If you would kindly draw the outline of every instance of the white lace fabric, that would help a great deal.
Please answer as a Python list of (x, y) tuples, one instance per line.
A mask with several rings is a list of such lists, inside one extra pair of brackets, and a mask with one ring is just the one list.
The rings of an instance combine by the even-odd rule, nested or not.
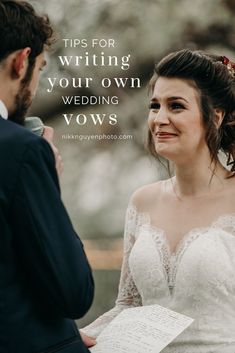
[(97, 337), (110, 321), (124, 309), (135, 306), (157, 304), (162, 305), (176, 311), (194, 318), (193, 324), (180, 335), (167, 347), (162, 352), (167, 353), (235, 353), (235, 214), (222, 215), (209, 226), (192, 229), (184, 236), (173, 253), (170, 252), (168, 242), (162, 229), (152, 226), (150, 216), (146, 213), (139, 213), (134, 205), (130, 203), (127, 210), (124, 237), (124, 254), (119, 287), (119, 291), (115, 307), (101, 316), (91, 324), (81, 330), (91, 336)]

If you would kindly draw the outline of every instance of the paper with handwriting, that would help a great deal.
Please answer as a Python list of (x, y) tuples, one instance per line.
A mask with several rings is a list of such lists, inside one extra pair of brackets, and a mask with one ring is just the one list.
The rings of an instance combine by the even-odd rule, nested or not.
[(168, 345), (193, 322), (193, 319), (189, 317), (163, 307), (158, 305), (151, 305), (149, 306), (145, 306), (127, 309), (121, 312), (100, 334), (97, 339), (97, 343), (94, 347), (90, 348), (90, 352), (95, 353), (156, 353), (160, 352)]

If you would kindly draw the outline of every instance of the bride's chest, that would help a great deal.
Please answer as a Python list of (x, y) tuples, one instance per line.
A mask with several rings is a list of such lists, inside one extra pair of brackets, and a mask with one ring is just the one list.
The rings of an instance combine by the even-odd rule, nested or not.
[[(226, 220), (227, 229), (215, 223), (208, 227), (195, 228), (185, 234), (178, 243), (174, 252), (171, 251), (169, 241), (163, 230), (156, 228), (145, 222), (138, 226), (135, 236), (136, 240), (130, 254), (129, 261), (130, 270), (140, 292), (152, 291), (156, 288), (158, 294), (163, 295), (167, 293), (172, 294), (177, 288), (191, 288), (190, 291), (201, 289), (209, 286), (213, 288), (221, 288), (225, 286), (232, 287), (231, 291), (235, 291), (235, 237), (229, 230), (229, 218), (222, 220), (222, 224)], [(235, 223), (235, 217), (231, 217), (230, 222)]]
[[(157, 233), (157, 238), (161, 232), (167, 243), (170, 252), (172, 253), (176, 251), (178, 245), (182, 242), (183, 238), (188, 236), (189, 240), (193, 237), (191, 234), (198, 230), (211, 228), (210, 226), (217, 222), (222, 217), (224, 222), (230, 222), (229, 217), (234, 213), (230, 211), (235, 209), (235, 204), (233, 205), (234, 202), (227, 198), (226, 200), (209, 199), (202, 203), (200, 200), (176, 203), (172, 202), (164, 203), (146, 213), (139, 214), (139, 225), (149, 225), (151, 228), (150, 232)], [(235, 227), (235, 215), (233, 219)]]

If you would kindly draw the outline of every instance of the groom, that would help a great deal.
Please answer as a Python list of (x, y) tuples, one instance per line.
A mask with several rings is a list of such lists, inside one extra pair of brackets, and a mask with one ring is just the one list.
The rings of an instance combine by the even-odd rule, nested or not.
[(82, 341), (73, 319), (82, 317), (90, 307), (93, 297), (93, 281), (90, 268), (83, 250), (83, 245), (74, 230), (61, 200), (57, 172), (55, 166), (61, 164), (58, 155), (54, 155), (50, 144), (43, 138), (38, 137), (24, 128), (24, 117), (37, 89), (39, 74), (45, 64), (44, 52), (52, 45), (53, 32), (47, 17), (39, 17), (27, 2), (14, 0), (0, 0), (0, 353), (84, 353), (88, 351)]

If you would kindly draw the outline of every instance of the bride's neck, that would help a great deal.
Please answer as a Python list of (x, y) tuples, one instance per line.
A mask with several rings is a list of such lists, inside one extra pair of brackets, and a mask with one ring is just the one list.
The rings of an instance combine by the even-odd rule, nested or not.
[(219, 161), (216, 163), (211, 163), (210, 161), (207, 163), (193, 163), (189, 165), (179, 166), (175, 165), (175, 176), (173, 179), (174, 190), (178, 197), (198, 197), (220, 191), (225, 187), (229, 173), (223, 166)]

